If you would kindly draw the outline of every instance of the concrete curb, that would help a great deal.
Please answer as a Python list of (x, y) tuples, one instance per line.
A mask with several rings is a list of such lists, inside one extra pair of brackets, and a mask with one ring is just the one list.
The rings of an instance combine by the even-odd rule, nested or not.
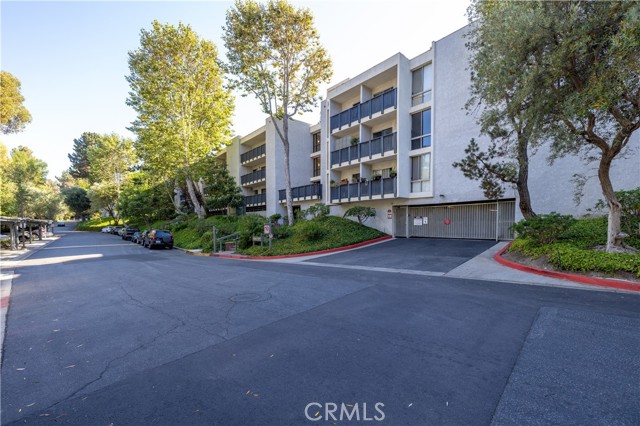
[(180, 247), (174, 246), (173, 248), (184, 253), (189, 255), (200, 256), (209, 256), (209, 253), (205, 253), (194, 251), (187, 249), (182, 248)]
[(320, 255), (349, 250), (362, 247), (384, 241), (394, 238), (391, 236), (384, 236), (378, 238), (346, 246), (335, 248), (311, 252), (288, 255), (268, 256), (253, 256), (229, 254), (210, 254), (210, 256), (214, 257), (245, 260), (273, 260), (294, 258)]
[(630, 281), (592, 277), (568, 273), (547, 270), (522, 264), (505, 259), (502, 255), (510, 246), (511, 242), (494, 255), (494, 260), (503, 265), (518, 270), (539, 275), (571, 281), (583, 284), (640, 292), (640, 284), (636, 284)]
[(43, 248), (63, 237), (59, 235), (53, 235), (51, 240), (33, 249), (20, 254), (13, 259), (4, 262), (11, 264), (8, 268), (2, 267), (0, 269), (0, 353), (0, 366), (2, 365), (4, 353), (4, 342), (6, 333), (6, 329), (10, 299), (15, 268), (17, 267), (16, 263), (29, 257)]

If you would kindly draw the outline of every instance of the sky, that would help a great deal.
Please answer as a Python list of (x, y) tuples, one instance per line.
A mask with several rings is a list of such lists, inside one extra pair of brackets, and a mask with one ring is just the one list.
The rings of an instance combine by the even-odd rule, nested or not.
[[(1, 1), (0, 6), (0, 68), (15, 75), (21, 82), (25, 105), (32, 115), (32, 121), (21, 134), (0, 135), (0, 139), (9, 149), (23, 144), (32, 149), (37, 157), (47, 162), (51, 180), (70, 166), (67, 155), (72, 151), (73, 141), (86, 131), (100, 133), (114, 133), (135, 138), (127, 129), (135, 118), (135, 112), (125, 104), (129, 89), (125, 76), (129, 74), (127, 53), (138, 48), (141, 28), (149, 28), (153, 20), (176, 25), (180, 22), (190, 25), (200, 36), (213, 42), (218, 48), (221, 59), (225, 59), (225, 51), (221, 36), (226, 12), (234, 3), (227, 1), (141, 1), (137, 2), (121, 1), (100, 2), (96, 1)], [(328, 87), (362, 72), (400, 51), (410, 59), (429, 49), (433, 43), (467, 24), (466, 11), (470, 0), (318, 0), (292, 1), (294, 5), (311, 9), (322, 42), (332, 58), (334, 71), (332, 81), (321, 87), (320, 94), (324, 98)], [(234, 134), (245, 135), (264, 125), (266, 117), (255, 98), (237, 96), (233, 126)], [(314, 111), (298, 118), (311, 124), (318, 123), (319, 105)]]

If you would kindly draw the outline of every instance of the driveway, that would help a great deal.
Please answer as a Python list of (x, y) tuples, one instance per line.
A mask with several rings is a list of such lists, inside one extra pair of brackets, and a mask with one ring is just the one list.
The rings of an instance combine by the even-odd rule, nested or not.
[[(637, 349), (640, 345), (640, 297), (634, 295), (519, 285), (433, 276), (407, 275), (367, 270), (333, 269), (310, 264), (283, 264), (198, 257), (167, 250), (148, 250), (111, 235), (69, 232), (18, 266), (10, 304), (2, 372), (2, 425), (258, 425), (262, 426), (355, 424), (406, 425), (441, 425), (638, 424), (640, 396)], [(350, 422), (331, 419), (332, 404), (344, 404), (351, 414), (357, 403), (359, 419)], [(427, 248), (425, 239), (399, 242)], [(363, 420), (375, 418), (379, 402), (385, 420)], [(468, 244), (461, 242), (457, 258)]]
[(419, 238), (411, 239), (400, 238), (354, 250), (310, 259), (309, 262), (330, 264), (380, 268), (403, 269), (419, 271), (448, 272), (495, 245), (496, 241), (478, 240), (446, 239), (435, 239)]

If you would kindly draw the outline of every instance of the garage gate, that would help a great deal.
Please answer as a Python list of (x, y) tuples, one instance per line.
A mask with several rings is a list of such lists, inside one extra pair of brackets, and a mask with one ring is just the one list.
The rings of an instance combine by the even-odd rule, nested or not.
[(428, 206), (410, 206), (396, 207), (394, 212), (395, 222), (395, 237), (421, 237), (475, 239), (489, 239), (508, 240), (513, 239), (513, 233), (511, 227), (515, 220), (515, 200), (499, 201), (501, 202)]

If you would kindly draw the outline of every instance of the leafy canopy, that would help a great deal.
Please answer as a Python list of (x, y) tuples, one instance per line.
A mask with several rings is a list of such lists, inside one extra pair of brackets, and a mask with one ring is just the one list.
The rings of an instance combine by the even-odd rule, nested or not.
[(24, 98), (21, 93), (21, 84), (19, 80), (10, 73), (5, 71), (0, 71), (0, 130), (5, 134), (14, 133), (22, 131), (26, 125), (31, 122), (31, 116), (29, 112), (23, 104)]

